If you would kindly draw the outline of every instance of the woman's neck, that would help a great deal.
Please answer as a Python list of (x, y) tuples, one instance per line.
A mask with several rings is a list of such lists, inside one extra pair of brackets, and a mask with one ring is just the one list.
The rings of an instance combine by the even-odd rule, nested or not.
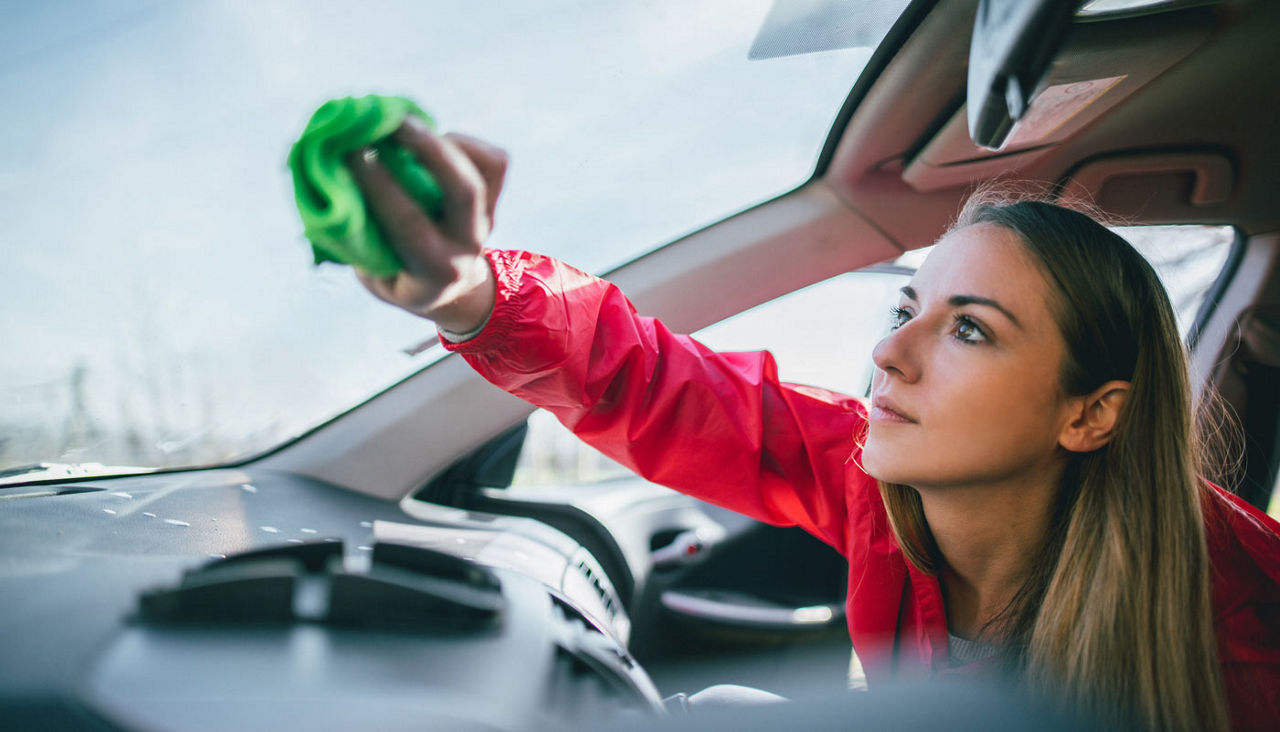
[(958, 488), (931, 488), (920, 491), (925, 517), (944, 561), (940, 574), (946, 605), (949, 630), (955, 635), (972, 640), (999, 641), (983, 633), (985, 627), (1007, 607), (1029, 576), (1049, 533), (1053, 505), (1057, 491), (1057, 474), (1049, 473), (1041, 480), (1021, 480), (1009, 483)]

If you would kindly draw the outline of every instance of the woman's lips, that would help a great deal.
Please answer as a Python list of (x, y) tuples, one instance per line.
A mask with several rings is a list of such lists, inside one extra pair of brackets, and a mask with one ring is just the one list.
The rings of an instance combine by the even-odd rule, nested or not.
[(872, 421), (909, 424), (917, 421), (906, 415), (891, 401), (882, 397), (875, 397), (872, 401), (872, 407), (867, 418)]

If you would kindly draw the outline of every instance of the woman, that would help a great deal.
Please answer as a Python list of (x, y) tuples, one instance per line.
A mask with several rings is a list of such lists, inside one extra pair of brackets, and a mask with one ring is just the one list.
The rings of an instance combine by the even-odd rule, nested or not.
[(870, 404), (815, 388), (781, 384), (769, 354), (718, 354), (636, 313), (614, 286), (536, 254), (483, 251), (506, 166), (501, 152), (468, 137), (435, 137), (411, 120), (395, 136), (435, 174), (445, 192), (444, 214), (428, 221), (372, 155), (350, 161), (366, 198), (407, 269), (391, 278), (359, 277), (377, 297), (436, 322), (446, 342), (494, 384), (553, 412), (580, 437), (648, 478), (772, 523), (799, 525), (835, 547), (850, 561), (848, 612), (850, 635), (872, 683), (1002, 667), (1037, 688), (1117, 726), (1188, 729), (1271, 727), (1280, 719), (1280, 543), (1274, 522), (1198, 479), (1186, 361), (1166, 295), (1150, 267), (1124, 242), (1083, 214), (1042, 203), (971, 204), (903, 291), (891, 334), (875, 348), (876, 375)]

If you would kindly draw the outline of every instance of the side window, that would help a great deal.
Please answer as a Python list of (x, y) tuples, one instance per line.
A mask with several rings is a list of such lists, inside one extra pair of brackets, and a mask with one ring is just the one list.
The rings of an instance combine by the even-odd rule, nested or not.
[[(871, 358), (872, 349), (887, 331), (890, 308), (897, 304), (899, 288), (905, 285), (930, 250), (926, 248), (906, 253), (895, 261), (844, 274), (772, 300), (694, 333), (695, 338), (718, 351), (770, 350), (774, 354), (782, 380), (819, 386), (857, 396), (867, 395), (874, 367)], [(1222, 269), (1235, 236), (1231, 227), (1191, 226), (1134, 226), (1114, 228), (1151, 262), (1167, 288), (1184, 337), (1191, 327), (1207, 292)], [(539, 409), (529, 418), (529, 430), (513, 481), (517, 485), (556, 485), (592, 483), (630, 477), (630, 471), (578, 440), (549, 413)]]
[(1176, 225), (1172, 226), (1142, 226), (1112, 227), (1115, 231), (1132, 244), (1152, 265), (1164, 284), (1176, 314), (1180, 330), (1185, 337), (1191, 328), (1210, 288), (1225, 265), (1236, 235), (1233, 227), (1225, 226)]

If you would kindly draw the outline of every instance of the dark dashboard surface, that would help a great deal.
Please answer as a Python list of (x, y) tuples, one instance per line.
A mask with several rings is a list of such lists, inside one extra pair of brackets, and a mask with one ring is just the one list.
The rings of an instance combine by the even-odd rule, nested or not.
[(27, 727), (220, 729), (304, 724), (310, 728), (419, 727), (433, 719), (450, 728), (505, 729), (554, 727), (605, 710), (631, 708), (657, 714), (657, 691), (624, 649), (629, 622), (607, 586), (578, 576), (598, 568), (573, 540), (534, 521), (441, 508), (438, 521), (409, 517), (397, 506), (298, 476), (238, 470), (215, 470), (0, 489), (0, 716)]

